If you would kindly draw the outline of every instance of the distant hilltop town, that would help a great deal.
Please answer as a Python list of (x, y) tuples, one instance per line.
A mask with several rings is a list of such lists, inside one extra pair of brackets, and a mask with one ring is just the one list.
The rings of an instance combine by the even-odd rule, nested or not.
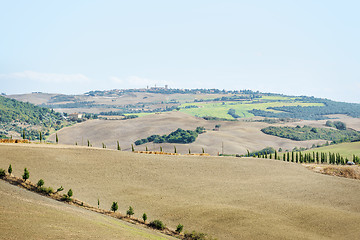
[(142, 92), (157, 93), (170, 94), (174, 94), (178, 93), (179, 94), (258, 94), (261, 92), (257, 91), (255, 92), (251, 90), (228, 90), (222, 89), (224, 90), (216, 89), (183, 89), (173, 88), (175, 89), (169, 88), (167, 84), (163, 87), (159, 87), (155, 85), (156, 86), (152, 87), (147, 86), (146, 88), (130, 89), (120, 89), (106, 90), (102, 91), (98, 90), (86, 92), (85, 95), (92, 96), (109, 96), (113, 95), (117, 96), (121, 95), (125, 93), (134, 92)]

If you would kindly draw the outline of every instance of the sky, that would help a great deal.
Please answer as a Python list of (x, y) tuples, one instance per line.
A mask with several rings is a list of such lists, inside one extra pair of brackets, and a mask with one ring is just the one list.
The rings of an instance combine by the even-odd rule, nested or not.
[(79, 94), (92, 90), (104, 90), (169, 85), (170, 88), (214, 88), (232, 90), (249, 89), (291, 95), (303, 95), (327, 98), (334, 100), (360, 103), (360, 1), (305, 0), (299, 1), (292, 0), (250, 1), (234, 0), (152, 1), (124, 0), (78, 1), (8, 1), (0, 0), (0, 92), (8, 94), (39, 92)]

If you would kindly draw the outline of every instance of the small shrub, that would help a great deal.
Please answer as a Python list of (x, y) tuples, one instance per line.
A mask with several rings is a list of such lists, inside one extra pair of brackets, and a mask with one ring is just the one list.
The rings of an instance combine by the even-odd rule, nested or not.
[(52, 187), (46, 187), (48, 188), (41, 186), (40, 189), (40, 191), (48, 195), (52, 194), (53, 192), (54, 194), (54, 191)]
[(0, 178), (6, 177), (5, 176), (6, 174), (4, 169), (0, 168)]
[(68, 194), (67, 195), (71, 198), (73, 196), (73, 192), (72, 189), (69, 189)]
[(177, 226), (176, 231), (177, 233), (181, 233), (183, 230), (183, 225), (179, 223)]
[(62, 187), (58, 188), (56, 192), (59, 192), (64, 190), (65, 189), (61, 186)]
[(70, 197), (66, 194), (64, 194), (61, 199), (63, 201), (71, 202), (69, 201), (71, 201), (71, 197)]
[(38, 187), (42, 187), (44, 184), (44, 180), (42, 179), (40, 179), (37, 184)]
[(165, 226), (162, 221), (158, 220), (153, 220), (155, 221), (150, 222), (149, 226), (155, 229), (162, 230), (166, 227)]
[(185, 233), (184, 238), (182, 239), (187, 240), (210, 240), (214, 238), (209, 237), (204, 233), (194, 231), (190, 233)]
[(10, 163), (8, 170), (8, 173), (11, 174), (12, 172), (12, 167)]

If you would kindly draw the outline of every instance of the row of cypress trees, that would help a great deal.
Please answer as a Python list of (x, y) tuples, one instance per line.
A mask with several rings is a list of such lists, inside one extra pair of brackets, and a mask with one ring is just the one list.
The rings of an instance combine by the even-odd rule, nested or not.
[[(311, 152), (313, 153), (308, 152), (304, 153), (300, 151), (294, 152), (296, 151), (288, 152), (280, 154), (275, 150), (274, 154), (265, 152), (264, 154), (260, 154), (260, 153), (256, 156), (253, 157), (272, 159), (287, 161), (287, 162), (306, 163), (328, 164), (345, 165), (350, 160), (346, 157), (342, 156), (338, 153), (334, 153), (328, 152), (330, 153), (322, 152)], [(355, 164), (360, 164), (360, 159), (357, 155), (353, 155), (352, 160)], [(249, 154), (248, 152), (248, 156), (250, 156)]]

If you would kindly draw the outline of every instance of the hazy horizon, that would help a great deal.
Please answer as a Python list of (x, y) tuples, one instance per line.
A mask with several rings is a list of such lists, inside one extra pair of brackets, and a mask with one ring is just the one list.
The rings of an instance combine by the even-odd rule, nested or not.
[(360, 103), (358, 95), (360, 91), (360, 49), (358, 45), (360, 38), (359, 26), (360, 18), (356, 10), (360, 8), (360, 1), (303, 1), (299, 2), (281, 1), (183, 1), (179, 2), (157, 1), (108, 1), (64, 1), (60, 2), (38, 1), (34, 2), (22, 1), (0, 3), (4, 13), (0, 16), (0, 29), (2, 37), (0, 41), (0, 78), (1, 86), (0, 91), (9, 95), (36, 92), (73, 94), (80, 94), (93, 90), (102, 90), (136, 88), (167, 85), (171, 88), (213, 88), (231, 90), (249, 89), (254, 91), (267, 92), (298, 96), (303, 95), (348, 102)]

